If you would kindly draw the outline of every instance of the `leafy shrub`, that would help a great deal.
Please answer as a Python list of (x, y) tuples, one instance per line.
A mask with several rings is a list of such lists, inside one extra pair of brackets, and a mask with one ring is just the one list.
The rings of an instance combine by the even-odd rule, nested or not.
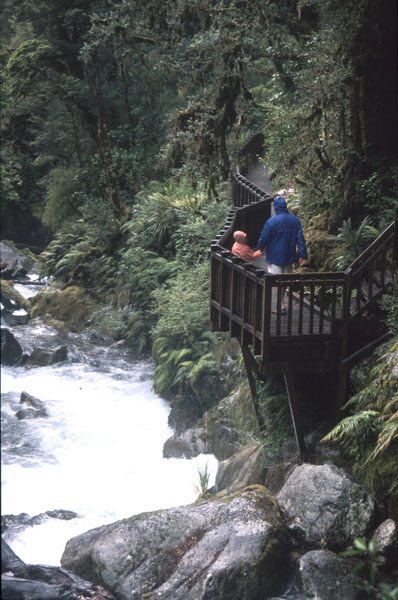
[(367, 598), (371, 600), (398, 600), (398, 584), (380, 581), (379, 573), (377, 567), (377, 545), (376, 538), (372, 538), (368, 543), (364, 538), (356, 537), (354, 540), (354, 547), (340, 553), (340, 556), (347, 557), (356, 557), (359, 559), (352, 570), (352, 574), (357, 576), (357, 581), (356, 588), (362, 592), (361, 598)]
[(155, 372), (154, 386), (158, 393), (170, 398), (172, 394), (199, 396), (195, 392), (195, 387), (201, 374), (206, 370), (214, 368), (215, 364), (211, 351), (212, 346), (217, 342), (217, 337), (208, 330), (208, 265), (197, 265), (190, 269), (180, 270), (177, 276), (167, 285), (162, 286), (153, 293), (155, 301), (154, 312), (156, 323), (153, 329), (153, 355), (157, 364)]

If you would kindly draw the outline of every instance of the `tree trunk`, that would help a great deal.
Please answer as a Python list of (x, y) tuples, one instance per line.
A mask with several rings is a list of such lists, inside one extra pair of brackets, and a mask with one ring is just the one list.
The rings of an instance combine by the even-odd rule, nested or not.
[(95, 90), (98, 112), (98, 132), (99, 152), (103, 164), (106, 181), (106, 191), (112, 205), (114, 217), (118, 223), (121, 219), (123, 214), (113, 170), (112, 159), (110, 149), (105, 115), (104, 100), (99, 67), (94, 56), (95, 70), (95, 82), (96, 86)]

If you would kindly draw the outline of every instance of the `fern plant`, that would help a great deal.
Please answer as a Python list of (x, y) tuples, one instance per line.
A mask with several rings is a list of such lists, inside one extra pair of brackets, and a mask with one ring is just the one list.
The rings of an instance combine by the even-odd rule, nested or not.
[(366, 217), (361, 223), (358, 229), (354, 229), (351, 222), (351, 217), (344, 221), (337, 235), (332, 237), (339, 245), (339, 250), (341, 253), (335, 259), (335, 265), (338, 270), (344, 269), (352, 263), (362, 252), (367, 246), (371, 240), (378, 236), (379, 233), (377, 229), (371, 225), (369, 217)]
[(398, 513), (398, 480), (397, 467), (398, 445), (398, 379), (394, 373), (396, 366), (396, 357), (398, 350), (398, 343), (394, 343), (388, 352), (379, 358), (370, 374), (372, 382), (350, 399), (342, 410), (349, 410), (352, 414), (340, 421), (322, 440), (326, 442), (333, 441), (339, 442), (347, 455), (355, 461), (354, 472), (362, 483), (367, 486), (377, 499), (383, 501), (389, 498), (392, 504), (392, 511)]

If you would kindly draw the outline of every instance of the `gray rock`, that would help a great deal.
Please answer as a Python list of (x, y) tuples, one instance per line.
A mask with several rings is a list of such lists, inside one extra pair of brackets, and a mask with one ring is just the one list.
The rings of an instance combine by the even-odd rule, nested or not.
[(342, 550), (350, 544), (355, 536), (364, 537), (371, 526), (374, 517), (375, 507), (374, 501), (366, 490), (351, 480), (344, 471), (332, 465), (319, 465), (303, 464), (295, 469), (276, 497), (280, 505), (290, 519), (289, 526), (292, 532), (296, 535), (298, 543), (304, 542), (310, 547), (326, 547), (332, 550)]
[(48, 366), (60, 362), (67, 360), (67, 350), (66, 346), (61, 346), (52, 351), (47, 351), (41, 348), (34, 348), (28, 359), (26, 364), (29, 366)]
[(17, 515), (7, 514), (1, 516), (1, 532), (5, 535), (6, 539), (12, 539), (26, 529), (26, 528), (35, 526), (46, 522), (50, 519), (71, 520), (79, 517), (79, 515), (75, 512), (63, 509), (56, 509), (54, 510), (49, 510), (34, 516), (31, 516), (26, 513), (21, 513)]
[(7, 310), (2, 311), (2, 318), (6, 325), (10, 326), (21, 325), (26, 325), (30, 317), (25, 309), (19, 309), (11, 312)]
[(22, 347), (11, 332), (7, 328), (1, 327), (1, 363), (4, 365), (12, 365), (16, 364), (22, 355)]
[(41, 565), (29, 565), (20, 560), (4, 540), (2, 538), (1, 543), (2, 564), (2, 575), (1, 596), (2, 600), (115, 600), (114, 596), (101, 586), (95, 585), (61, 568)]
[(32, 419), (44, 417), (48, 416), (47, 415), (46, 411), (43, 409), (37, 410), (33, 408), (25, 408), (27, 409), (22, 409), (16, 412), (16, 416), (19, 420)]
[(261, 483), (269, 490), (271, 494), (276, 495), (281, 489), (285, 481), (284, 464), (279, 460), (275, 457), (268, 457), (262, 473), (262, 479)]
[(376, 561), (379, 567), (393, 568), (398, 566), (398, 528), (396, 523), (392, 519), (388, 519), (379, 525), (375, 532), (376, 546)]
[(209, 430), (209, 452), (214, 454), (218, 460), (224, 460), (230, 457), (236, 452), (239, 435), (237, 431), (226, 425), (220, 424), (213, 424)]
[(24, 403), (28, 404), (34, 408), (36, 409), (40, 409), (44, 407), (44, 406), (43, 402), (39, 399), (31, 395), (24, 391), (21, 394), (20, 399), (20, 403)]
[(355, 577), (351, 574), (352, 564), (347, 560), (339, 557), (331, 551), (323, 550), (315, 550), (307, 553), (300, 559), (299, 566), (299, 578), (301, 586), (306, 598), (321, 600), (355, 600), (358, 596), (358, 590), (355, 584)]
[(231, 493), (247, 486), (260, 483), (262, 474), (261, 447), (253, 445), (238, 453), (226, 460), (219, 463), (216, 478), (215, 485), (217, 492), (225, 490), (227, 493)]
[(184, 431), (183, 433), (174, 435), (165, 442), (163, 449), (163, 458), (177, 458), (181, 457), (190, 458), (195, 457), (202, 453), (206, 453), (206, 446), (203, 440), (205, 433), (204, 429), (198, 428), (191, 428)]
[(20, 263), (25, 272), (29, 272), (37, 263), (31, 258), (26, 256), (14, 248), (4, 242), (0, 242), (0, 251), (2, 260), (11, 265), (15, 263)]
[(69, 540), (61, 560), (62, 566), (91, 581), (104, 585), (114, 593), (118, 600), (141, 600), (147, 597), (162, 597), (177, 600), (233, 600), (253, 600), (264, 597), (278, 590), (287, 575), (285, 566), (287, 553), (285, 541), (285, 531), (277, 504), (262, 486), (253, 486), (231, 496), (220, 495), (194, 505), (169, 509), (155, 513), (143, 514), (94, 529)]

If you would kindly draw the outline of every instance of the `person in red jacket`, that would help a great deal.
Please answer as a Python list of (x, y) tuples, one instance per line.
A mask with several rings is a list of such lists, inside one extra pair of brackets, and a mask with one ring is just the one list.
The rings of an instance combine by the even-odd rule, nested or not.
[(250, 262), (259, 257), (262, 256), (262, 251), (260, 250), (255, 251), (251, 249), (247, 242), (247, 234), (242, 231), (235, 231), (233, 235), (235, 242), (232, 247), (232, 253), (237, 256), (241, 258)]

